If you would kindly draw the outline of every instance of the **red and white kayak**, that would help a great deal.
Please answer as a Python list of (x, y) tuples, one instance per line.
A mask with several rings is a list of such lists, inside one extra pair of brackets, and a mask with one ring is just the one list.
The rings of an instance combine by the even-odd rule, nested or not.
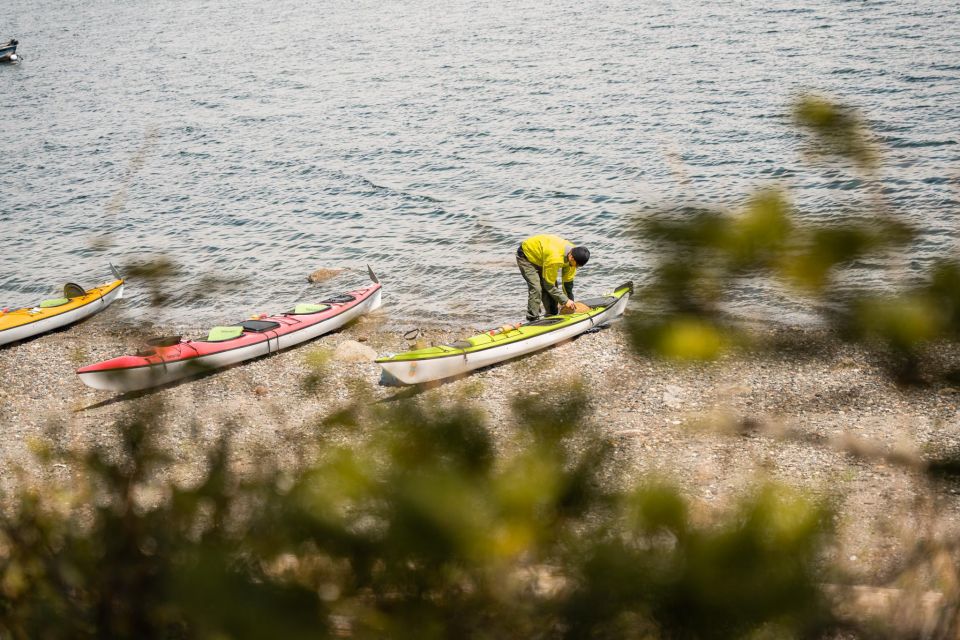
[(145, 389), (266, 355), (310, 340), (341, 327), (361, 315), (381, 307), (381, 286), (371, 271), (373, 283), (367, 287), (334, 296), (317, 304), (298, 305), (290, 312), (248, 320), (228, 327), (214, 327), (207, 340), (197, 341), (175, 337), (152, 341), (147, 350), (136, 355), (123, 356), (80, 368), (77, 373), (84, 384), (97, 389), (125, 392)]

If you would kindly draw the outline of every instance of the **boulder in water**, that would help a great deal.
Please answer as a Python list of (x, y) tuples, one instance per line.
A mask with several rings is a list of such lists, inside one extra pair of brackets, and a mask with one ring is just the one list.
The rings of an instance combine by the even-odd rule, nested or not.
[(330, 279), (343, 272), (343, 269), (332, 269), (320, 268), (310, 274), (306, 279), (311, 283), (319, 283)]

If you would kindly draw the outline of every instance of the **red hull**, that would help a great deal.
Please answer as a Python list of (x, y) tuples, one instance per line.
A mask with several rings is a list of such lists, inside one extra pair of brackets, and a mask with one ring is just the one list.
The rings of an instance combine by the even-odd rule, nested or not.
[[(343, 294), (354, 297), (352, 301), (343, 303), (324, 301), (330, 308), (316, 313), (306, 314), (287, 313), (256, 319), (265, 322), (274, 322), (280, 325), (276, 328), (264, 331), (245, 331), (237, 338), (216, 342), (186, 340), (167, 346), (152, 346), (153, 353), (146, 355), (126, 355), (90, 365), (77, 370), (77, 374), (117, 371), (183, 362), (245, 348), (268, 342), (268, 353), (275, 340), (278, 351), (281, 347), (281, 339), (341, 315), (362, 304), (382, 289), (380, 283), (374, 283), (367, 287)], [(282, 340), (285, 344), (291, 340)]]

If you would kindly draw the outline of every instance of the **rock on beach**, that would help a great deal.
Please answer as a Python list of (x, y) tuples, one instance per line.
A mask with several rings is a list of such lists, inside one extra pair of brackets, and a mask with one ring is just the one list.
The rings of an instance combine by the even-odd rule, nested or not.
[(342, 362), (371, 362), (375, 360), (377, 356), (376, 351), (372, 348), (354, 340), (347, 340), (338, 345), (335, 349), (333, 355), (333, 359)]

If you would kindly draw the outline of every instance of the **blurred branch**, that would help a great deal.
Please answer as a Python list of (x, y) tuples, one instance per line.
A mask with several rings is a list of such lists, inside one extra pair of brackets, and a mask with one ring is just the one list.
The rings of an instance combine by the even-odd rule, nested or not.
[[(887, 356), (891, 375), (904, 385), (926, 381), (923, 356), (926, 349), (941, 340), (955, 341), (960, 334), (960, 258), (946, 255), (914, 283), (897, 287), (898, 275), (892, 272), (892, 255), (910, 244), (918, 232), (896, 217), (881, 200), (874, 197), (859, 218), (847, 217), (824, 224), (799, 223), (807, 217), (795, 211), (784, 191), (767, 189), (753, 195), (738, 212), (680, 207), (646, 216), (638, 222), (638, 236), (654, 248), (656, 263), (650, 283), (639, 293), (644, 309), (631, 317), (630, 327), (634, 345), (639, 352), (680, 360), (714, 359), (735, 346), (757, 343), (754, 337), (725, 313), (736, 287), (747, 277), (755, 289), (763, 282), (772, 291), (785, 291), (809, 300), (809, 307), (841, 336)], [(842, 159), (871, 174), (880, 166), (875, 146), (856, 112), (818, 96), (802, 96), (794, 105), (794, 122), (809, 135), (810, 153), (820, 159)], [(886, 284), (873, 287), (850, 285), (852, 270), (865, 262), (887, 272)]]

